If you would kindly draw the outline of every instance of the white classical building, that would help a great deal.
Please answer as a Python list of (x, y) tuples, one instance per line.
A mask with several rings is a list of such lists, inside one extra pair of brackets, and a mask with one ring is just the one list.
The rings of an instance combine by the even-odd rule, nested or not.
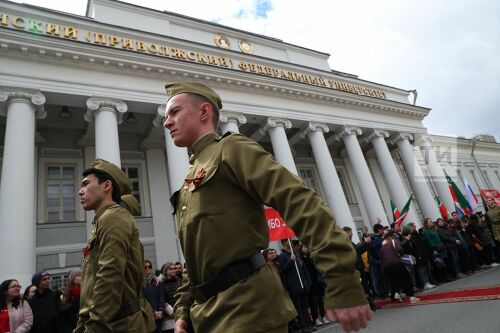
[(500, 145), (491, 137), (483, 135), (470, 139), (429, 135), (422, 122), (431, 109), (415, 105), (410, 91), (363, 80), (354, 75), (330, 70), (327, 61), (329, 55), (267, 37), (172, 13), (153, 10), (112, 0), (89, 0), (86, 15), (81, 16), (5, 1), (0, 4), (0, 281), (12, 276), (27, 284), (35, 271), (46, 270), (52, 273), (56, 284), (71, 267), (79, 266), (93, 215), (80, 208), (77, 196), (82, 171), (97, 157), (107, 159), (121, 166), (129, 177), (142, 208), (142, 216), (137, 218), (146, 257), (158, 266), (167, 261), (182, 260), (169, 201), (170, 194), (183, 182), (188, 163), (186, 150), (175, 147), (163, 128), (161, 115), (166, 100), (164, 84), (177, 81), (195, 81), (209, 85), (221, 94), (224, 106), (221, 116), (221, 130), (240, 132), (257, 141), (291, 171), (303, 178), (305, 183), (320, 194), (336, 215), (338, 224), (358, 230), (364, 225), (370, 227), (379, 220), (383, 225), (392, 222), (390, 199), (401, 209), (411, 194), (413, 199), (408, 220), (420, 223), (423, 217), (437, 218), (439, 214), (435, 198), (439, 196), (451, 212), (453, 203), (444, 178), (444, 170), (455, 178), (461, 188), (465, 177), (477, 194), (480, 188), (500, 188)]

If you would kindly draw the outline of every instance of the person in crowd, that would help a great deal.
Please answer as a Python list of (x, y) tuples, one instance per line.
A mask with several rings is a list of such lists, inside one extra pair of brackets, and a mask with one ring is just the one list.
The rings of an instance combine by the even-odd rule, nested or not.
[(418, 250), (417, 246), (412, 238), (412, 233), (409, 225), (404, 225), (402, 233), (403, 241), (400, 242), (401, 247), (404, 254), (412, 256), (415, 258), (415, 263), (410, 264), (406, 263), (405, 267), (409, 272), (411, 283), (411, 287), (414, 288), (416, 287), (416, 278), (415, 276), (416, 272), (415, 270), (416, 258), (421, 257), (421, 255)]
[(384, 270), (390, 282), (391, 296), (391, 300), (401, 302), (403, 301), (400, 295), (395, 295), (402, 289), (409, 298), (409, 302), (413, 304), (419, 302), (420, 300), (414, 296), (414, 291), (409, 273), (409, 272), (401, 261), (401, 254), (403, 254), (403, 250), (398, 242), (393, 237), (392, 232), (388, 232), (384, 236), (382, 247), (380, 251), (380, 255)]
[(152, 273), (154, 272), (152, 262), (149, 260), (144, 260), (144, 270), (145, 274), (146, 286), (143, 290), (144, 296), (150, 304), (153, 311), (153, 316), (156, 324), (156, 328), (155, 332), (160, 333), (162, 328), (163, 320), (163, 314), (165, 301), (165, 297), (163, 289), (155, 275)]
[(460, 220), (460, 224), (456, 228), (457, 238), (463, 243), (458, 247), (459, 255), (459, 260), (462, 273), (469, 275), (473, 274), (476, 270), (477, 265), (475, 257), (473, 240), (469, 233), (467, 232), (467, 228), (469, 224), (469, 220), (467, 216), (463, 216)]
[(385, 278), (382, 272), (382, 265), (379, 253), (382, 246), (384, 231), (384, 225), (376, 223), (373, 227), (374, 234), (372, 244), (369, 250), (370, 275), (373, 289), (375, 295), (382, 299), (386, 297), (387, 293), (387, 287), (385, 282)]
[(370, 284), (370, 277), (366, 269), (365, 264), (362, 257), (369, 251), (372, 242), (372, 238), (367, 233), (367, 228), (365, 229), (363, 234), (362, 241), (356, 244), (352, 241), (353, 233), (352, 228), (346, 226), (342, 228), (347, 234), (350, 240), (352, 245), (356, 251), (357, 257), (356, 261), (355, 266), (359, 273), (364, 290), (369, 303), (372, 310), (376, 309), (373, 295)]
[(70, 270), (68, 274), (68, 279), (69, 283), (65, 287), (63, 291), (62, 298), (62, 304), (61, 308), (60, 317), (61, 333), (71, 333), (75, 328), (77, 323), (78, 315), (80, 307), (80, 296), (81, 274), (81, 268), (75, 268)]
[(490, 267), (493, 267), (498, 265), (495, 261), (494, 253), (493, 246), (494, 248), (494, 243), (487, 226), (483, 219), (479, 218), (477, 214), (472, 214), (470, 217), (470, 225), (472, 232), (473, 241), (476, 241), (480, 243), (483, 249), (480, 253), (482, 260), (483, 264)]
[(83, 252), (84, 257), (80, 298), (80, 310), (77, 324), (74, 333), (95, 332), (150, 332), (154, 330), (154, 323), (149, 305), (142, 296), (142, 290), (145, 283), (143, 249), (139, 239), (139, 230), (130, 212), (126, 209), (120, 206), (122, 195), (130, 194), (132, 189), (126, 175), (117, 165), (101, 159), (96, 159), (83, 173), (83, 178), (78, 195), (84, 210), (95, 212), (91, 235)]
[(27, 301), (22, 298), (20, 293), (21, 287), (18, 281), (14, 279), (9, 279), (4, 281), (0, 285), (0, 333), (29, 333), (33, 323), (33, 318), (32, 311)]
[[(325, 304), (329, 316), (340, 321), (345, 331), (358, 330), (367, 326), (372, 314), (365, 297), (354, 267), (355, 254), (345, 234), (335, 222), (335, 217), (316, 192), (304, 185), (303, 181), (278, 162), (256, 142), (240, 134), (229, 132), (220, 137), (217, 133), (222, 102), (220, 96), (212, 89), (197, 82), (178, 82), (165, 85), (168, 97), (164, 123), (176, 147), (188, 147), (190, 168), (181, 187), (171, 198), (178, 227), (180, 243), (187, 265), (182, 286), (178, 289), (176, 307), (176, 329), (178, 333), (187, 332), (189, 318), (197, 332), (223, 332), (246, 330), (251, 327), (254, 332), (285, 332), (289, 321), (296, 315), (293, 305), (282, 289), (281, 282), (260, 252), (268, 246), (269, 236), (263, 205), (275, 208), (300, 239), (315, 249), (313, 256), (315, 263), (325, 274)], [(203, 288), (210, 280), (212, 288)], [(265, 283), (270, 286), (264, 290), (260, 287)], [(234, 274), (224, 274), (228, 270)], [(227, 319), (230, 312), (232, 320)]]
[(484, 216), (486, 224), (491, 227), (491, 231), (495, 244), (496, 253), (495, 251), (496, 261), (499, 262), (500, 260), (500, 206), (496, 205), (495, 200), (492, 196), (487, 196), (486, 199), (487, 210)]
[(182, 281), (183, 271), (183, 266), (180, 262), (176, 262), (175, 265), (175, 269), (177, 277)]
[(429, 278), (429, 263), (431, 255), (431, 250), (425, 238), (424, 233), (424, 227), (417, 231), (415, 223), (411, 222), (407, 224), (411, 235), (411, 239), (414, 243), (416, 247), (417, 252), (415, 269), (416, 275), (418, 282), (418, 287), (425, 289), (430, 289), (435, 287), (435, 285), (431, 284)]
[(272, 248), (269, 248), (262, 251), (262, 253), (266, 260), (267, 264), (271, 265), (276, 271), (279, 275), (282, 280), (283, 280), (282, 274), (281, 270), (279, 266), (278, 255), (276, 250)]
[(305, 269), (303, 261), (298, 253), (290, 247), (290, 241), (287, 239), (282, 239), (281, 241), (283, 248), (278, 257), (280, 266), (282, 270), (284, 279), (284, 286), (288, 293), (294, 305), (298, 315), (296, 319), (298, 327), (294, 327), (296, 322), (292, 321), (290, 324), (292, 329), (298, 329), (305, 333), (309, 333), (313, 331), (312, 324), (309, 320), (308, 315), (308, 304), (307, 293), (311, 284), (309, 276)]
[(23, 299), (27, 301), (31, 298), (32, 298), (37, 288), (37, 287), (31, 284), (25, 289), (25, 290), (23, 294)]
[(400, 242), (403, 242), (405, 239), (402, 233), (402, 231), (401, 224), (399, 224), (395, 222), (394, 222), (390, 224), (390, 225), (394, 239)]
[(312, 259), (310, 255), (310, 250), (307, 246), (302, 244), (302, 260), (311, 280), (311, 285), (310, 289), (308, 293), (308, 299), (310, 312), (312, 321), (314, 325), (319, 326), (325, 325), (331, 322), (326, 318), (326, 314), (323, 300), (324, 294), (324, 277), (322, 273), (318, 270)]
[(50, 275), (46, 272), (38, 272), (33, 275), (32, 280), (32, 284), (36, 286), (37, 288), (33, 297), (28, 301), (33, 313), (33, 325), (30, 333), (58, 333), (60, 327), (59, 322), (61, 306), (61, 300), (57, 293), (49, 289), (50, 279)]
[(441, 240), (445, 244), (448, 256), (445, 259), (447, 265), (448, 271), (451, 275), (458, 279), (466, 277), (461, 272), (459, 262), (457, 246), (462, 243), (458, 240), (457, 240), (455, 235), (454, 228), (450, 227), (450, 224), (453, 224), (452, 219), (449, 223), (440, 218), (437, 219), (438, 224), (436, 230)]
[(424, 235), (428, 244), (432, 251), (432, 256), (431, 254), (433, 268), (430, 272), (431, 277), (441, 282), (446, 282), (454, 280), (449, 274), (445, 263), (447, 260), (448, 254), (446, 246), (442, 240), (437, 232), (437, 222), (433, 221), (429, 219), (424, 221), (424, 226), (425, 230)]
[(168, 262), (163, 265), (163, 273), (164, 279), (161, 284), (164, 291), (165, 298), (164, 309), (164, 314), (162, 326), (162, 332), (170, 333), (174, 333), (175, 320), (173, 308), (175, 304), (175, 293), (177, 289), (180, 285), (181, 281), (177, 275), (177, 268), (175, 263)]

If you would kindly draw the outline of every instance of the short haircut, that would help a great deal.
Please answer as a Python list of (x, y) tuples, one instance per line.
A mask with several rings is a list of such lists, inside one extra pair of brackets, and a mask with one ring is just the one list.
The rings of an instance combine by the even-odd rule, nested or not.
[(391, 228), (395, 228), (396, 224), (395, 222), (391, 223), (390, 226)]
[(384, 229), (383, 225), (378, 223), (374, 225), (373, 228), (374, 232), (377, 233), (380, 231), (378, 230)]
[(349, 226), (345, 226), (342, 228), (346, 233), (353, 230), (351, 229), (353, 228), (347, 227)]
[(187, 93), (191, 96), (195, 97), (197, 101), (201, 104), (202, 103), (209, 103), (212, 109), (213, 115), (213, 122), (214, 128), (216, 131), (219, 125), (220, 111), (218, 107), (211, 100), (204, 96), (194, 93)]
[(98, 184), (101, 184), (106, 181), (111, 181), (112, 185), (112, 198), (115, 203), (119, 204), (121, 201), (121, 194), (120, 189), (115, 180), (107, 173), (99, 169), (94, 168), (90, 168), (83, 171), (83, 177), (87, 177), (89, 175), (93, 174), (98, 180)]

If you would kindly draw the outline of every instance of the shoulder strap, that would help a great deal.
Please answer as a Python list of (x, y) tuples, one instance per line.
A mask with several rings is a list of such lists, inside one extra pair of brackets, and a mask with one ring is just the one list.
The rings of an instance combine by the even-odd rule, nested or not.
[(395, 245), (395, 242), (393, 238), (392, 240), (392, 244), (398, 256), (401, 256)]

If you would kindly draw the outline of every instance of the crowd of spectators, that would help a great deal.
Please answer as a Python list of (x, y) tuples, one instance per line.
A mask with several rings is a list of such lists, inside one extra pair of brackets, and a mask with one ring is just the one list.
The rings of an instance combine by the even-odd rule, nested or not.
[[(384, 299), (388, 297), (395, 302), (404, 302), (406, 296), (411, 304), (419, 302), (415, 292), (431, 289), (439, 284), (463, 278), (482, 270), (497, 266), (500, 261), (500, 246), (491, 222), (480, 213), (460, 217), (454, 212), (451, 219), (423, 220), (423, 228), (417, 229), (416, 223), (407, 223), (402, 227), (394, 223), (389, 227), (378, 223), (373, 226), (373, 233), (369, 233), (366, 227), (362, 229), (359, 243), (351, 243), (357, 254), (356, 266), (367, 298), (373, 310), (375, 310), (375, 299)], [(10, 279), (0, 283), (0, 332), (30, 333), (71, 333), (76, 325), (79, 309), (81, 269), (72, 269), (68, 274), (68, 284), (61, 290), (49, 289), (50, 275), (46, 272), (39, 272), (33, 275), (30, 285), (21, 293), (22, 287), (16, 279)], [(311, 332), (330, 322), (326, 315), (323, 300), (325, 286), (323, 273), (316, 268), (308, 248), (297, 240), (282, 239), (280, 252), (272, 248), (265, 249), (262, 253), (268, 264), (275, 269), (299, 315), (289, 323), (289, 332)], [(181, 263), (166, 262), (159, 270), (155, 270), (151, 261), (145, 259), (144, 266), (145, 281), (144, 296), (151, 305), (156, 323), (156, 332), (174, 333), (174, 315), (175, 291), (181, 285), (183, 267)], [(346, 233), (352, 241), (353, 231), (350, 227), (343, 227)]]

